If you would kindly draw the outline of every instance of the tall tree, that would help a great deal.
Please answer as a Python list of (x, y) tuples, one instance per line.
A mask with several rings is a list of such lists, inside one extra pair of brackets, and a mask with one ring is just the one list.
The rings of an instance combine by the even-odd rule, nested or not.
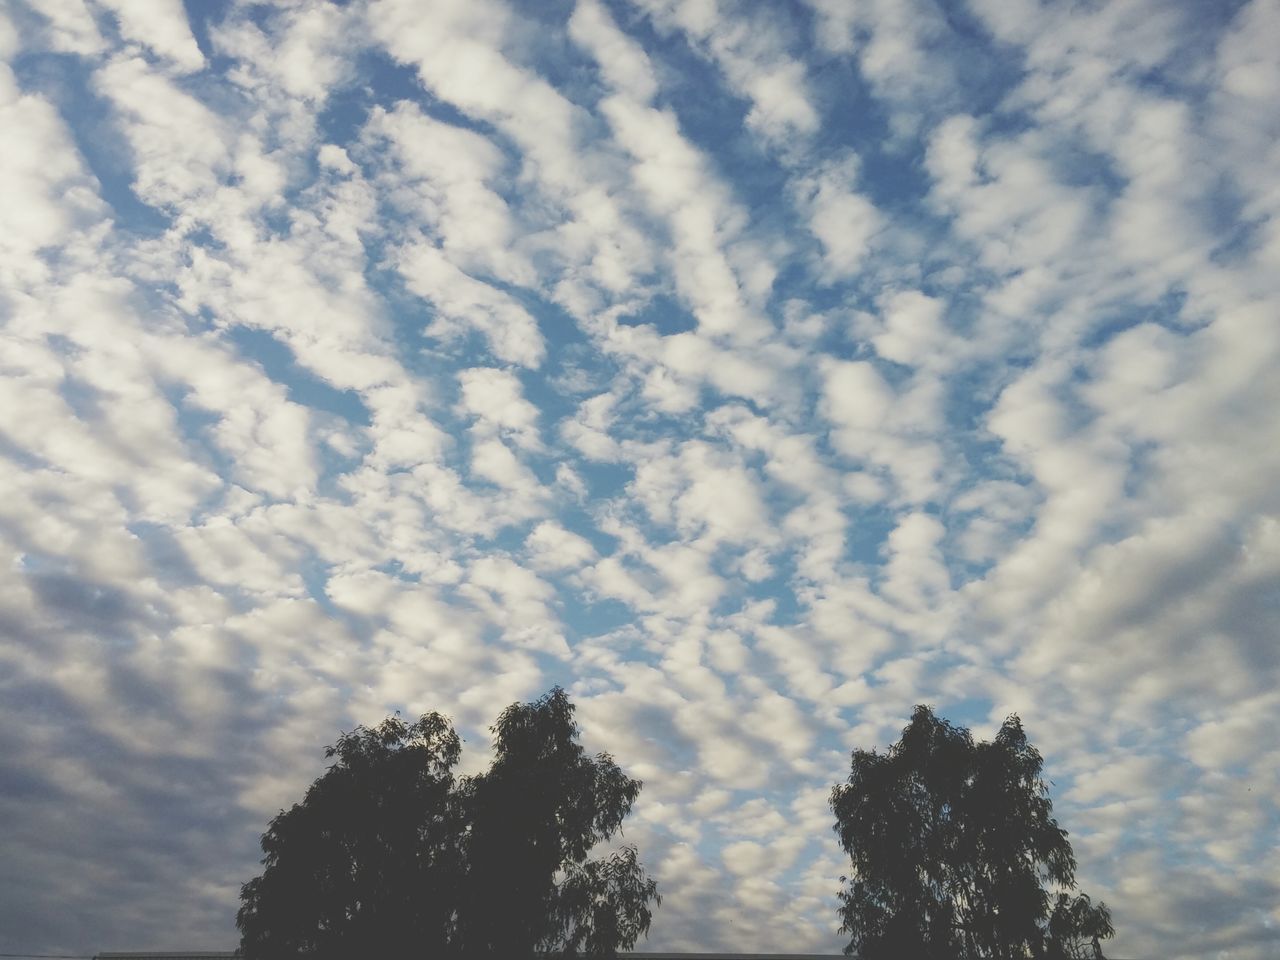
[(264, 874), (243, 885), (237, 923), (242, 935), (241, 952), (249, 960), (310, 956), (321, 960), (367, 956), (402, 956), (409, 945), (420, 955), (439, 956), (449, 945), (453, 927), (453, 894), (463, 874), (458, 819), (451, 795), (455, 785), (451, 770), (461, 753), (458, 737), (445, 717), (432, 712), (411, 725), (393, 716), (373, 729), (358, 727), (324, 752), (334, 763), (309, 788), (302, 802), (274, 817), (262, 839)]
[(588, 757), (579, 743), (573, 704), (558, 686), (536, 703), (510, 705), (494, 724), (495, 759), (488, 773), (465, 780), (460, 791), (470, 828), (466, 838), (467, 875), (459, 918), (460, 947), (466, 955), (526, 956), (543, 949), (611, 955), (618, 947), (629, 948), (650, 927), (650, 901), (659, 902), (655, 882), (646, 878), (629, 846), (601, 860), (588, 860), (589, 851), (618, 832), (642, 785), (626, 776), (607, 753)]
[(993, 742), (975, 742), (968, 731), (936, 717), (928, 707), (918, 705), (900, 740), (885, 753), (855, 749), (848, 781), (833, 788), (830, 800), (841, 845), (851, 858), (852, 871), (841, 892), (841, 932), (852, 935), (845, 952), (867, 960), (907, 956), (933, 960), (1102, 957), (1100, 942), (1114, 933), (1106, 905), (1072, 893), (1076, 863), (1066, 833), (1053, 818), (1039, 752), (1029, 743), (1017, 716), (1008, 717)]
[(308, 789), (303, 801), (274, 818), (262, 839), (264, 873), (243, 886), (238, 921), (245, 960), (282, 960), (293, 957), (340, 960), (363, 956), (426, 957), (515, 957), (543, 949), (607, 957), (631, 946), (649, 929), (657, 885), (645, 876), (634, 847), (622, 847), (603, 859), (588, 859), (590, 849), (616, 834), (641, 788), (605, 754), (587, 757), (578, 742), (573, 706), (564, 692), (556, 687), (538, 702), (508, 706), (494, 726), (496, 756), (488, 773), (458, 780), (451, 773), (460, 756), (460, 741), (446, 718), (432, 712), (410, 725), (393, 716), (373, 729), (358, 727), (325, 751), (334, 764)]

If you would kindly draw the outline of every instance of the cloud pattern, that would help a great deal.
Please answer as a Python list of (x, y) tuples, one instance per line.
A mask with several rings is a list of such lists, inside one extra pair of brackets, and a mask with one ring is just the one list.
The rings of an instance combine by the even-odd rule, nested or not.
[(0, 13), (0, 543), (0, 716), (10, 739), (0, 758), (0, 947), (8, 951), (230, 946), (238, 885), (255, 872), (257, 833), (322, 770), (321, 746), (356, 723), (439, 708), (455, 716), (478, 766), (496, 709), (563, 683), (579, 705), (587, 747), (610, 750), (647, 785), (627, 830), (665, 892), (649, 950), (834, 951), (839, 858), (825, 801), (854, 747), (888, 744), (918, 701), (985, 736), (1016, 710), (1043, 751), (1085, 889), (1113, 905), (1119, 956), (1267, 958), (1280, 941), (1280, 751), (1269, 734), (1280, 718), (1280, 225), (1279, 2), (811, 0), (781, 4), (704, 0), (453, 0), (183, 4), (175, 0), (17, 0)]

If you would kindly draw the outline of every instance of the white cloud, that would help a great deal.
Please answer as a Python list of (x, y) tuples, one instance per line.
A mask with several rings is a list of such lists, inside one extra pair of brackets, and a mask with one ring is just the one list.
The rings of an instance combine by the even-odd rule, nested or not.
[(479, 441), (473, 445), (471, 470), (474, 475), (508, 490), (525, 498), (536, 499), (540, 496), (541, 488), (536, 477), (504, 442), (492, 439)]
[(375, 107), (363, 135), (376, 164), (386, 164), (392, 157), (396, 162), (379, 177), (392, 202), (414, 214), (439, 233), (442, 249), (462, 270), (488, 272), (509, 283), (529, 284), (533, 278), (529, 262), (512, 249), (517, 229), (506, 201), (495, 190), (493, 184), (501, 179), (506, 162), (500, 149), (489, 139), (469, 130), (433, 119), (408, 102), (400, 102), (391, 112)]
[[(269, 77), (289, 95), (308, 101), (323, 102), (335, 87), (352, 77), (353, 68), (348, 56), (356, 43), (354, 36), (360, 27), (358, 19), (342, 7), (328, 4), (277, 8), (263, 27), (247, 18), (229, 18), (212, 32), (217, 49)], [(249, 70), (242, 70), (236, 79), (251, 86), (257, 79)]]
[(317, 481), (317, 455), (311, 440), (311, 414), (307, 407), (288, 401), (285, 389), (248, 366), (233, 361), (220, 351), (194, 349), (190, 341), (158, 345), (154, 361), (186, 391), (182, 404), (185, 409), (207, 411), (218, 419), (209, 429), (211, 439), (231, 461), (230, 473), (240, 484), (278, 498), (289, 498), (295, 491), (312, 489)]
[(739, 841), (724, 846), (722, 854), (726, 865), (731, 872), (743, 876), (758, 875), (772, 860), (769, 849), (763, 845), (752, 841)]
[(972, 117), (960, 115), (949, 118), (933, 132), (926, 155), (926, 166), (936, 182), (935, 193), (942, 207), (955, 212), (960, 235), (976, 241), (984, 264), (998, 270), (1011, 271), (1059, 262), (1065, 251), (1079, 246), (1092, 220), (1092, 209), (1099, 199), (1089, 188), (1068, 186), (1054, 174), (1049, 154), (1055, 147), (1037, 132), (1015, 139), (980, 144), (977, 125)]
[(837, 56), (854, 55), (861, 75), (877, 96), (889, 106), (888, 122), (894, 148), (917, 133), (922, 122), (954, 97), (957, 67), (964, 58), (945, 55), (965, 46), (948, 27), (943, 9), (927, 0), (872, 0), (854, 5), (836, 0), (805, 0), (815, 13), (814, 32), (818, 47)]
[(519, 379), (510, 371), (492, 368), (472, 368), (460, 372), (459, 379), (462, 389), (462, 405), (469, 413), (478, 418), (477, 429), (482, 433), (495, 432), (510, 439), (520, 448), (533, 451), (542, 449), (538, 426), (539, 410), (525, 398)]
[(181, 0), (100, 0), (114, 15), (125, 38), (142, 43), (156, 53), (174, 63), (181, 72), (196, 72), (205, 66), (205, 61), (191, 32)]
[(892, 391), (871, 363), (863, 360), (830, 365), (825, 372), (824, 394), (827, 412), (831, 420), (843, 428), (851, 430), (872, 430), (880, 426), (889, 411), (892, 401)]
[(105, 43), (92, 14), (83, 0), (51, 0), (36, 6), (36, 12), (46, 20), (50, 34), (48, 38), (50, 47), (56, 51), (89, 57), (99, 54), (105, 49)]
[(251, 535), (240, 526), (224, 518), (216, 518), (204, 524), (186, 528), (178, 533), (178, 541), (199, 575), (208, 582), (245, 589), (257, 593), (298, 597), (304, 592), (300, 577), (288, 571), (297, 551), (278, 540), (262, 540)]
[(882, 218), (874, 205), (864, 196), (852, 190), (850, 186), (854, 179), (856, 164), (846, 163), (820, 173), (815, 177), (798, 180), (796, 185), (802, 207), (806, 209), (810, 230), (823, 247), (823, 263), (826, 273), (833, 278), (843, 278), (855, 275), (871, 246), (872, 239), (882, 225)]
[(102, 67), (95, 77), (100, 90), (118, 111), (126, 140), (134, 153), (135, 189), (141, 199), (156, 206), (177, 205), (211, 195), (231, 169), (233, 135), (226, 121), (171, 81), (152, 72), (141, 57), (119, 57)]
[[(585, 113), (538, 74), (514, 62), (502, 48), (515, 32), (513, 12), (505, 4), (450, 1), (433, 7), (433, 30), (417, 30), (420, 11), (416, 4), (402, 0), (381, 0), (369, 9), (370, 22), (377, 37), (398, 60), (414, 65), (424, 86), (465, 113), (494, 125), (523, 152), (522, 172), (550, 207), (542, 212), (554, 221), (552, 233), (539, 239), (571, 265), (571, 270), (593, 285), (612, 292), (628, 288), (632, 271), (644, 272), (651, 246), (622, 216), (610, 174), (611, 160), (582, 142)], [(572, 302), (579, 277), (574, 276), (558, 294)]]
[(918, 512), (905, 515), (889, 536), (887, 544), (888, 560), (885, 569), (886, 582), (883, 594), (906, 607), (918, 607), (927, 605), (946, 593), (950, 585), (948, 572), (940, 550), (941, 541), (945, 533), (943, 525), (934, 517)]
[(577, 569), (593, 562), (597, 559), (596, 551), (588, 540), (566, 529), (554, 521), (547, 520), (537, 525), (525, 540), (525, 545), (531, 556), (531, 561), (538, 569), (553, 570)]
[(846, 457), (890, 472), (901, 497), (913, 501), (927, 501), (937, 494), (943, 462), (938, 440), (941, 418), (939, 384), (933, 379), (914, 379), (895, 391), (869, 361), (840, 361), (827, 359), (822, 365), (823, 387), (821, 410), (832, 425), (831, 442)]
[(887, 360), (914, 367), (927, 367), (954, 363), (963, 345), (949, 333), (943, 322), (945, 304), (940, 300), (915, 291), (905, 291), (891, 295), (883, 305), (884, 315), (883, 330), (873, 335), (870, 339), (878, 354)]
[(790, 57), (780, 39), (785, 30), (785, 18), (757, 15), (737, 4), (726, 4), (722, 10), (717, 3), (700, 0), (637, 0), (636, 5), (642, 7), (663, 29), (683, 31), (691, 43), (718, 66), (734, 91), (752, 102), (745, 123), (770, 140), (780, 141), (789, 136), (811, 134), (817, 130), (819, 119), (807, 88), (805, 64)]
[(0, 276), (16, 289), (41, 279), (47, 270), (39, 256), (41, 249), (64, 241), (75, 231), (91, 229), (105, 215), (106, 207), (98, 196), (96, 180), (88, 173), (77, 149), (53, 105), (41, 97), (21, 92), (9, 67), (0, 64), (0, 124), (11, 133), (12, 144), (0, 154), (0, 174), (10, 198), (0, 210)]
[(495, 556), (481, 558), (472, 565), (463, 591), (474, 599), (501, 631), (503, 643), (538, 650), (563, 657), (569, 653), (569, 648), (559, 628), (558, 620), (548, 606), (554, 595), (553, 589), (535, 574), (506, 557)]
[(1269, 718), (1275, 710), (1274, 696), (1264, 695), (1231, 705), (1219, 717), (1205, 720), (1193, 729), (1187, 736), (1188, 754), (1193, 761), (1207, 770), (1222, 770), (1257, 759), (1257, 747), (1266, 741)]
[(561, 433), (565, 441), (589, 460), (607, 462), (621, 460), (621, 449), (616, 440), (608, 434), (614, 419), (613, 409), (617, 399), (609, 393), (603, 393), (587, 399), (580, 403), (575, 417), (561, 425)]
[(638, 102), (650, 102), (658, 92), (658, 84), (651, 65), (643, 50), (620, 30), (606, 11), (596, 0), (579, 0), (568, 23), (569, 37), (592, 51), (611, 86)]
[(739, 230), (741, 214), (714, 180), (705, 174), (702, 157), (682, 138), (673, 115), (616, 96), (601, 105), (617, 139), (635, 160), (631, 175), (656, 212), (665, 218), (678, 252), (674, 266), (677, 285), (690, 302), (701, 332), (751, 341), (764, 331), (764, 324), (743, 301), (738, 281), (722, 247)]
[(631, 493), (656, 522), (674, 525), (683, 539), (694, 540), (711, 545), (722, 543), (767, 543), (773, 540), (769, 512), (756, 479), (743, 465), (715, 451), (702, 442), (684, 444), (673, 456), (651, 459), (638, 465)]
[(428, 243), (418, 243), (402, 249), (397, 256), (397, 267), (410, 290), (434, 304), (437, 313), (427, 328), (431, 336), (446, 340), (460, 336), (463, 331), (473, 328), (483, 335), (495, 357), (503, 361), (534, 367), (540, 364), (545, 354), (545, 345), (536, 321), (519, 303), (506, 293), (466, 274), (447, 260), (438, 247)]

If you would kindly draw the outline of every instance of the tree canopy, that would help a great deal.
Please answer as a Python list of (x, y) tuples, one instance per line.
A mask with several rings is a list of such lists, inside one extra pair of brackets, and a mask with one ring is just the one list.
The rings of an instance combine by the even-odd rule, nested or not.
[(292, 809), (278, 813), (262, 838), (264, 872), (243, 886), (237, 921), (245, 960), (292, 957), (345, 958), (360, 956), (519, 956), (549, 950), (608, 957), (630, 947), (649, 930), (652, 904), (660, 903), (655, 882), (647, 878), (632, 845), (593, 860), (588, 853), (618, 832), (642, 786), (626, 776), (607, 753), (588, 757), (579, 743), (571, 700), (558, 686), (537, 702), (509, 706), (493, 725), (495, 758), (488, 772), (472, 777), (454, 778), (461, 743), (446, 717), (430, 712), (411, 725), (393, 716), (374, 728), (358, 727), (325, 751), (334, 762)]
[(841, 892), (841, 932), (852, 934), (846, 952), (867, 960), (906, 956), (932, 960), (968, 960), (972, 958), (1058, 958), (1101, 957), (1100, 941), (1114, 934), (1107, 906), (1073, 893), (1076, 862), (1065, 832), (1053, 817), (1040, 754), (1028, 741), (1018, 716), (1009, 716), (992, 742), (975, 742), (969, 732), (935, 716), (928, 707), (918, 705), (900, 740), (885, 753), (855, 749), (848, 781), (833, 788), (830, 800), (836, 831), (853, 867)]

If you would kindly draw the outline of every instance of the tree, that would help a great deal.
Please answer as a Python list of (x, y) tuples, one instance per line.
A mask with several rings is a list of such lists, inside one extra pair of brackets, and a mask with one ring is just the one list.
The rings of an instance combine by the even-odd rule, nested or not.
[(456, 780), (452, 773), (461, 745), (448, 720), (432, 712), (411, 725), (393, 717), (371, 730), (360, 726), (325, 751), (335, 761), (307, 792), (303, 801), (274, 818), (262, 839), (264, 873), (243, 886), (238, 921), (245, 960), (307, 958), (526, 956), (539, 949), (607, 957), (629, 948), (649, 929), (652, 903), (660, 903), (655, 882), (646, 878), (634, 847), (625, 846), (598, 860), (588, 859), (589, 850), (618, 831), (641, 787), (604, 754), (589, 758), (578, 743), (573, 704), (558, 686), (537, 702), (507, 707), (494, 726), (496, 756), (488, 773)]
[(654, 881), (646, 879), (631, 846), (601, 860), (588, 860), (589, 851), (619, 830), (642, 786), (625, 775), (607, 753), (588, 758), (578, 742), (573, 706), (559, 687), (534, 704), (515, 704), (505, 710), (495, 725), (495, 759), (488, 773), (466, 780), (461, 791), (470, 826), (466, 839), (467, 876), (460, 919), (460, 947), (466, 955), (527, 956), (538, 950), (612, 954), (619, 946), (629, 949), (651, 924), (650, 900), (660, 902)]
[(918, 705), (900, 740), (886, 752), (854, 750), (848, 782), (834, 786), (830, 801), (841, 846), (851, 856), (852, 870), (840, 894), (841, 932), (852, 935), (845, 952), (867, 960), (906, 956), (932, 960), (968, 960), (972, 958), (1060, 958), (1101, 957), (1100, 941), (1114, 934), (1107, 906), (1073, 894), (1076, 863), (1065, 831), (1054, 821), (1040, 754), (1028, 741), (1017, 715), (1007, 718), (993, 742), (974, 742), (969, 732), (936, 717), (928, 707)]
[(452, 768), (459, 758), (461, 743), (446, 718), (432, 712), (411, 725), (394, 716), (373, 729), (358, 727), (324, 752), (334, 763), (308, 790), (302, 802), (274, 817), (262, 839), (264, 873), (243, 886), (237, 924), (242, 934), (241, 951), (246, 958), (398, 956), (411, 944), (422, 955), (440, 955), (449, 945), (452, 927), (452, 895), (462, 874)]

